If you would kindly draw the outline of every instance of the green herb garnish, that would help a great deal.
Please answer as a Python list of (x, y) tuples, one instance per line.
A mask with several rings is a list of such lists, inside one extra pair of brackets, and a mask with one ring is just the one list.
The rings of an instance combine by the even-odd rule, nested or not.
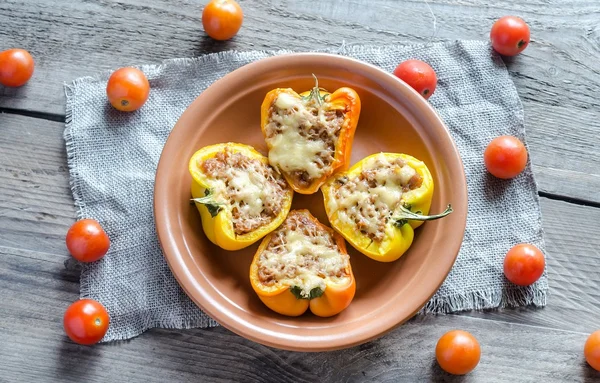
[(301, 292), (304, 290), (298, 286), (292, 286), (290, 290), (294, 296), (298, 299), (306, 299), (310, 300), (322, 296), (324, 292), (320, 287), (316, 287), (312, 289), (311, 290), (307, 298), (307, 296)]
[(204, 197), (191, 199), (196, 203), (199, 203), (204, 205), (214, 219), (222, 209), (224, 204), (215, 201), (212, 190), (205, 188)]

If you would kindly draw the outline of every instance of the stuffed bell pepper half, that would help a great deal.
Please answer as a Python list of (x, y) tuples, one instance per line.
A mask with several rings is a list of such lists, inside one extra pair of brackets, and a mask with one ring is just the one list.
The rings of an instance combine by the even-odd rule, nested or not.
[(322, 224), (306, 210), (292, 210), (281, 226), (263, 239), (254, 257), (250, 270), (250, 279), (253, 289), (264, 304), (275, 312), (289, 316), (300, 316), (309, 309), (315, 316), (326, 317), (336, 315), (348, 307), (354, 297), (356, 285), (344, 239), (332, 229)]
[(441, 214), (429, 215), (434, 187), (432, 176), (424, 163), (409, 155), (393, 153), (379, 153), (364, 158), (347, 171), (330, 178), (321, 188), (324, 197), (325, 209), (331, 225), (358, 251), (377, 261), (386, 262), (394, 261), (403, 255), (413, 242), (414, 230), (427, 220), (439, 219), (451, 213), (452, 209), (450, 205)]
[(282, 176), (269, 165), (267, 158), (250, 146), (236, 143), (224, 143), (205, 147), (197, 151), (190, 160), (189, 168), (192, 178), (192, 197), (201, 215), (203, 230), (210, 241), (226, 250), (238, 250), (253, 244), (278, 227), (285, 219), (291, 207), (293, 192)]
[(302, 194), (314, 194), (329, 176), (337, 172), (348, 168), (353, 140), (359, 117), (361, 106), (358, 94), (352, 88), (342, 87), (331, 93), (319, 88), (317, 80), (315, 76), (315, 88), (300, 94), (289, 88), (277, 88), (267, 93), (261, 108), (261, 128), (269, 150), (269, 162), (280, 171), (295, 191)]

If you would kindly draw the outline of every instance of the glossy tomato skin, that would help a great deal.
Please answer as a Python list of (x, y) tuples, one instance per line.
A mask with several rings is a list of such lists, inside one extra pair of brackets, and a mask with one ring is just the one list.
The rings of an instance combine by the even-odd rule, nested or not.
[(72, 256), (81, 262), (93, 262), (99, 260), (108, 252), (110, 245), (110, 239), (99, 223), (95, 220), (91, 219), (84, 219), (76, 222), (71, 226), (66, 236), (66, 244), (68, 249)]
[(514, 16), (504, 16), (496, 21), (492, 27), (490, 34), (491, 43), (493, 48), (499, 53), (506, 56), (514, 56), (520, 53), (529, 45), (530, 39), (530, 30), (528, 25), (521, 18)]
[(600, 330), (598, 330), (589, 335), (584, 347), (584, 355), (587, 362), (594, 370), (600, 371)]
[(70, 305), (65, 312), (63, 320), (64, 329), (68, 337), (76, 343), (84, 345), (91, 345), (100, 341), (104, 336), (108, 329), (110, 321), (108, 313), (102, 304), (96, 301), (89, 299), (81, 299)]
[(212, 38), (216, 40), (226, 40), (230, 39), (236, 35), (241, 27), (243, 22), (243, 11), (237, 2), (233, 0), (212, 0), (204, 7), (202, 14), (202, 21), (205, 32)]
[(128, 112), (134, 111), (140, 109), (148, 99), (150, 90), (150, 85), (148, 80), (142, 71), (136, 68), (128, 67), (117, 69), (110, 77), (107, 84), (107, 97), (112, 106), (118, 110)]
[(436, 358), (441, 368), (448, 373), (456, 375), (463, 375), (472, 371), (479, 363), (481, 354), (480, 345), (474, 336), (468, 332), (460, 330), (453, 330), (444, 334), (438, 341), (436, 348)]
[(393, 72), (394, 75), (405, 82), (419, 93), (427, 100), (435, 91), (437, 84), (437, 75), (431, 66), (423, 61), (413, 59), (402, 62), (398, 65)]
[(0, 52), (0, 84), (9, 87), (19, 87), (25, 84), (32, 77), (34, 70), (34, 61), (31, 55), (26, 50), (20, 49), (11, 49)]
[(516, 285), (525, 286), (531, 285), (539, 279), (544, 272), (545, 264), (545, 258), (542, 252), (536, 246), (529, 244), (518, 244), (509, 250), (505, 256), (504, 265), (504, 273), (507, 279)]
[(501, 136), (494, 139), (489, 143), (484, 152), (484, 159), (485, 165), (488, 171), (497, 178), (506, 179), (510, 179), (515, 177), (521, 173), (526, 167), (528, 156), (527, 151), (523, 143), (515, 137), (511, 136)]

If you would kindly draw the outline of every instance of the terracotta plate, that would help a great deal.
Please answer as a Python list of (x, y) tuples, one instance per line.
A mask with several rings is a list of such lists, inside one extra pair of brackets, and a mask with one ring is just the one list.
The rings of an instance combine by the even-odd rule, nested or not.
[[(401, 81), (374, 66), (344, 57), (324, 54), (294, 54), (268, 58), (245, 66), (220, 79), (198, 97), (183, 114), (168, 138), (158, 166), (155, 185), (155, 216), (157, 231), (166, 258), (174, 275), (190, 298), (208, 314), (225, 327), (244, 337), (266, 345), (290, 350), (317, 351), (337, 349), (359, 344), (380, 336), (412, 317), (430, 298), (445, 279), (457, 256), (464, 234), (467, 210), (467, 193), (465, 177), (460, 156), (444, 124), (426, 101)], [(350, 306), (340, 314), (331, 318), (319, 318), (309, 313), (297, 318), (286, 317), (270, 311), (257, 297), (251, 287), (248, 276), (250, 263), (259, 243), (238, 252), (223, 251), (209, 242), (203, 232), (198, 211), (190, 203), (191, 178), (188, 172), (188, 162), (193, 153), (203, 146), (223, 142), (237, 142), (252, 145), (266, 155), (266, 146), (260, 130), (260, 105), (266, 93), (275, 87), (290, 87), (300, 92), (313, 87), (312, 72), (318, 77), (320, 86), (332, 91), (341, 86), (350, 86), (359, 93), (363, 105), (352, 151), (352, 164), (370, 154), (382, 151), (407, 153), (425, 162), (431, 171), (436, 185), (431, 213), (441, 212), (449, 202), (456, 211), (444, 219), (426, 223), (418, 229), (413, 245), (403, 257), (392, 263), (378, 263), (349, 248), (357, 285), (356, 295)], [(310, 196), (295, 194), (293, 208), (307, 208), (322, 222), (327, 223), (321, 192)]]

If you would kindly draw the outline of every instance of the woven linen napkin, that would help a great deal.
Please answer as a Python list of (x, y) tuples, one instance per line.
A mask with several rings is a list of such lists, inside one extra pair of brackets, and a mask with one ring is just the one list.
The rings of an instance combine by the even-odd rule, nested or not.
[[(83, 265), (81, 277), (81, 297), (96, 299), (107, 308), (111, 318), (110, 328), (103, 341), (131, 338), (152, 327), (183, 328), (216, 326), (216, 322), (205, 314), (184, 294), (172, 274), (162, 254), (156, 235), (153, 216), (153, 185), (158, 160), (168, 135), (182, 113), (197, 96), (216, 80), (246, 64), (270, 56), (289, 52), (248, 51), (211, 54), (196, 58), (167, 60), (161, 64), (141, 66), (151, 84), (150, 98), (142, 109), (133, 113), (122, 113), (114, 110), (107, 102), (105, 91), (109, 73), (78, 79), (66, 87), (66, 126), (65, 135), (72, 190), (79, 217), (98, 219), (111, 238), (111, 250), (101, 261)], [(516, 287), (505, 280), (502, 269), (503, 256), (512, 245), (523, 242), (531, 243), (543, 249), (541, 216), (536, 187), (530, 164), (520, 176), (510, 181), (496, 179), (486, 173), (482, 157), (486, 144), (497, 135), (512, 135), (525, 140), (523, 108), (515, 88), (503, 63), (486, 42), (458, 41), (425, 45), (365, 46), (346, 46), (328, 51), (362, 60), (391, 72), (399, 62), (412, 58), (424, 60), (434, 68), (438, 76), (438, 86), (430, 101), (445, 122), (461, 153), (467, 178), (469, 199), (467, 227), (458, 259), (445, 282), (421, 313), (440, 313), (523, 305), (545, 305), (548, 286), (546, 274), (531, 287)]]

